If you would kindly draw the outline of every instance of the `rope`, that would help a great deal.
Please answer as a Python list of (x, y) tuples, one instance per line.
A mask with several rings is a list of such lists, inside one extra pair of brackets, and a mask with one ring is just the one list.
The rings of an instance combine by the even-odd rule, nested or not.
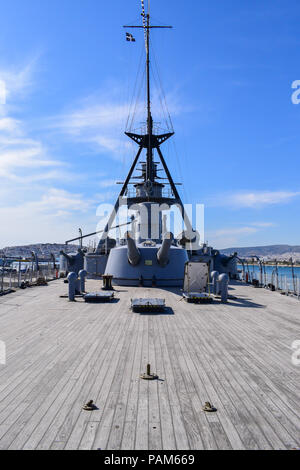
[[(155, 69), (155, 70), (157, 74), (159, 85), (160, 90), (161, 90), (163, 101), (166, 114), (167, 114), (170, 126), (170, 129), (173, 133), (174, 129), (170, 113), (167, 105), (167, 101), (161, 76), (159, 72), (158, 62), (156, 56), (154, 47), (152, 47), (152, 54), (154, 59)], [(151, 41), (151, 45), (152, 45), (152, 41), (150, 40)], [(169, 125), (168, 128), (169, 130)]]
[(167, 130), (171, 130), (169, 124), (166, 110), (164, 104), (162, 100), (161, 94), (159, 92), (159, 85), (157, 81), (155, 74), (154, 76), (154, 71), (152, 67), (151, 68), (152, 73), (153, 71), (153, 75), (155, 86), (157, 87), (158, 93), (158, 98), (160, 103), (163, 116), (162, 116), (165, 122), (167, 129)]
[[(138, 84), (138, 80), (140, 73), (143, 55), (143, 49), (141, 52), (138, 68), (136, 75), (133, 93), (132, 95), (131, 102), (130, 102), (128, 115), (125, 127), (125, 129), (128, 129), (128, 126), (130, 118), (131, 112), (133, 105), (134, 99), (136, 95), (136, 92)], [(135, 103), (135, 108), (136, 110), (137, 103)], [(140, 95), (140, 92), (139, 93)]]
[(143, 86), (144, 79), (146, 71), (146, 69), (144, 69), (144, 73), (143, 73), (141, 82), (138, 93), (136, 99), (135, 105), (132, 116), (129, 128), (130, 132), (132, 130), (133, 126), (134, 119), (137, 113), (137, 108), (139, 103), (142, 90)]

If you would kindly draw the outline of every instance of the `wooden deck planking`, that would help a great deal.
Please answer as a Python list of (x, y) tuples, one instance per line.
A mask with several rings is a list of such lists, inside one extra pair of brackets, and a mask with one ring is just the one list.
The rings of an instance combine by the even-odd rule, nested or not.
[[(83, 388), (88, 382), (89, 376), (94, 370), (96, 363), (97, 351), (99, 348), (99, 343), (97, 340), (97, 332), (99, 335), (99, 327), (95, 330), (91, 330), (90, 340), (89, 341), (90, 345), (88, 350), (84, 350), (82, 354), (78, 356), (77, 366), (73, 368), (70, 382), (67, 382), (63, 390), (49, 409), (43, 420), (32, 434), (23, 449), (31, 449), (37, 447), (44, 448), (46, 439), (50, 445), (58, 431), (62, 426), (65, 421), (61, 421), (61, 417), (65, 419), (69, 422), (74, 423), (76, 415), (79, 411), (79, 407), (73, 407), (74, 397), (77, 393), (77, 401), (81, 398), (80, 394)], [(82, 397), (82, 404), (87, 401), (86, 395)], [(55, 427), (56, 422), (60, 420), (60, 427)], [(50, 437), (49, 443), (49, 431), (51, 428)], [(44, 438), (40, 446), (41, 438)], [(71, 425), (72, 430), (74, 425)], [(48, 426), (44, 423), (48, 423)], [(47, 420), (45, 419), (47, 415)]]
[(8, 434), (13, 434), (21, 428), (23, 429), (14, 440), (12, 444), (13, 448), (23, 448), (26, 441), (32, 434), (44, 415), (49, 415), (48, 409), (53, 413), (57, 399), (60, 405), (65, 392), (65, 385), (70, 392), (72, 383), (76, 381), (72, 377), (76, 363), (82, 369), (92, 353), (96, 344), (88, 343), (80, 347), (80, 336), (86, 332), (82, 329), (79, 336), (76, 340), (70, 341), (70, 347), (61, 355), (61, 359), (46, 367), (46, 372), (27, 396), (25, 399), (27, 406), (26, 412), (22, 414), (20, 420), (17, 420)]
[[(203, 334), (200, 329), (200, 335), (196, 337), (195, 343), (189, 335), (189, 341), (185, 344), (185, 335), (182, 328), (178, 333), (176, 342), (181, 346), (182, 354), (186, 362), (186, 366), (190, 372), (190, 391), (193, 395), (194, 407), (199, 425), (206, 428), (206, 415), (202, 411), (202, 407), (206, 401), (213, 403), (219, 409), (223, 409), (223, 413), (207, 416), (208, 420), (217, 424), (217, 426), (213, 426), (214, 432), (213, 432), (218, 448), (229, 448), (243, 449), (244, 447), (234, 426), (228, 417), (226, 411), (224, 414), (224, 407), (220, 390), (220, 385), (211, 372), (212, 371), (210, 360), (204, 359), (202, 354), (197, 354), (201, 346), (202, 338), (198, 337)], [(204, 431), (202, 428), (201, 435), (204, 436)], [(183, 329), (188, 327), (188, 325), (184, 325)], [(192, 327), (194, 332), (196, 330)]]
[[(135, 449), (148, 450), (149, 446), (149, 436), (148, 432), (149, 422), (149, 414), (148, 391), (149, 384), (147, 381), (139, 380), (138, 394), (137, 419), (136, 430), (135, 445)], [(139, 375), (143, 372), (146, 372), (146, 364), (148, 363), (149, 351), (149, 343), (148, 339), (149, 334), (148, 329), (148, 323), (149, 319), (148, 315), (143, 315), (139, 318), (141, 318), (143, 324), (142, 335), (142, 357), (141, 366), (142, 370), (140, 370)], [(145, 294), (146, 298), (147, 296), (146, 292)]]
[[(8, 354), (8, 364), (0, 367), (0, 449), (23, 449), (184, 449), (218, 449), (292, 448), (300, 446), (299, 414), (299, 368), (291, 363), (291, 343), (300, 337), (300, 304), (297, 300), (280, 296), (276, 293), (237, 284), (232, 287), (232, 293), (238, 298), (226, 304), (196, 305), (180, 302), (179, 291), (135, 288), (120, 288), (116, 295), (119, 301), (110, 305), (101, 304), (93, 305), (79, 301), (74, 304), (58, 297), (67, 290), (60, 280), (49, 286), (16, 293), (0, 299), (0, 339), (6, 342)], [(129, 309), (130, 297), (163, 297), (173, 312), (152, 315), (132, 313)], [(149, 363), (162, 380), (149, 383), (138, 378)], [(82, 404), (92, 398), (100, 409), (90, 413), (82, 411)], [(201, 411), (205, 401), (211, 401), (218, 409), (217, 413), (208, 415)], [(97, 281), (88, 281), (88, 290), (97, 290)]]
[(168, 393), (166, 397), (171, 410), (174, 434), (176, 442), (176, 448), (178, 449), (185, 450), (190, 448), (188, 439), (188, 435), (182, 416), (182, 410), (180, 405), (178, 387), (172, 365), (173, 359), (168, 348), (164, 328), (165, 319), (162, 319), (158, 333), (160, 337), (161, 350), (162, 354), (162, 361), (165, 372), (164, 379), (167, 387)]
[(155, 365), (155, 372), (158, 376), (160, 380), (157, 385), (158, 399), (159, 415), (160, 419), (157, 425), (160, 431), (162, 448), (169, 450), (176, 449), (176, 442), (174, 430), (174, 427), (167, 384), (165, 380), (166, 375), (163, 358), (162, 348), (159, 335), (160, 323), (157, 317), (153, 315), (153, 340), (156, 360)]
[(172, 360), (172, 365), (181, 411), (183, 420), (187, 434), (190, 448), (193, 449), (204, 449), (203, 438), (200, 431), (200, 424), (196, 417), (196, 416), (192, 401), (190, 398), (192, 390), (192, 385), (191, 380), (184, 356), (181, 350), (177, 339), (176, 330), (173, 329), (175, 325), (171, 317), (167, 317), (165, 324), (165, 333), (168, 346)]
[[(111, 324), (108, 330), (104, 330), (104, 335), (99, 335), (96, 340), (99, 345), (98, 353), (94, 355), (95, 366), (91, 369), (86, 381), (83, 384), (76, 398), (73, 402), (71, 412), (67, 415), (65, 420), (58, 432), (56, 437), (56, 441), (65, 443), (65, 449), (77, 448), (82, 437), (82, 433), (91, 414), (84, 411), (77, 405), (79, 401), (83, 404), (93, 399), (97, 407), (99, 402), (99, 394), (104, 383), (108, 387), (109, 381), (108, 372), (112, 355), (116, 348), (120, 340), (122, 333), (122, 329), (120, 326), (119, 316), (115, 316), (114, 321), (110, 315)], [(93, 413), (93, 420), (99, 422), (103, 411), (102, 407), (99, 406), (99, 409)]]
[(127, 329), (123, 333), (122, 339), (116, 347), (115, 352), (115, 361), (112, 361), (109, 365), (109, 370), (105, 380), (109, 386), (103, 387), (101, 393), (98, 398), (99, 403), (103, 402), (103, 412), (93, 446), (103, 449), (107, 448), (110, 436), (112, 431), (111, 441), (112, 449), (118, 448), (118, 443), (117, 445), (120, 424), (114, 424), (114, 430), (113, 425), (116, 412), (119, 411), (123, 412), (123, 407), (119, 405), (119, 396), (123, 381), (126, 380), (124, 373), (131, 349), (134, 336), (134, 332), (133, 328), (134, 322), (134, 318), (130, 317), (127, 325)]
[(121, 446), (121, 450), (131, 450), (135, 448), (136, 430), (138, 403), (139, 375), (142, 370), (142, 336), (143, 326), (142, 319), (138, 317), (135, 317), (137, 321), (136, 340), (136, 344), (132, 367), (130, 384), (128, 392), (125, 416)]

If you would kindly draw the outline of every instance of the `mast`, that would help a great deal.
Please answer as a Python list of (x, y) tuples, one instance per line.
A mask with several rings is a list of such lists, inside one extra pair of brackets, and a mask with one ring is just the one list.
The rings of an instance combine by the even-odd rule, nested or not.
[(150, 12), (146, 14), (143, 0), (142, 1), (142, 11), (143, 25), (125, 25), (124, 28), (139, 28), (144, 30), (146, 54), (146, 79), (147, 101), (147, 134), (143, 136), (126, 131), (126, 135), (140, 145), (147, 149), (147, 156), (145, 180), (146, 183), (155, 183), (155, 174), (153, 160), (153, 149), (158, 147), (174, 134), (172, 133), (163, 134), (158, 136), (153, 134), (153, 120), (151, 110), (151, 86), (150, 63), (151, 65), (150, 56), (150, 29), (172, 29), (172, 26), (155, 26), (150, 24)]
[(151, 112), (151, 100), (150, 77), (150, 14), (145, 15), (143, 10), (142, 16), (146, 17), (147, 21), (146, 38), (146, 57), (147, 79), (147, 131), (149, 139), (148, 138), (147, 161), (146, 182), (151, 181), (153, 164), (153, 154), (151, 146), (153, 129), (153, 122)]
[[(174, 132), (159, 134), (153, 134), (153, 121), (151, 109), (150, 54), (150, 29), (154, 29), (172, 28), (172, 26), (155, 26), (150, 24), (150, 12), (146, 14), (144, 6), (144, 0), (142, 0), (142, 11), (143, 25), (125, 25), (124, 28), (138, 28), (144, 30), (146, 54), (146, 74), (147, 106), (147, 129), (146, 134), (139, 134), (131, 132), (125, 132), (126, 135), (136, 143), (140, 147), (126, 179), (122, 184), (122, 188), (115, 206), (98, 245), (97, 251), (100, 250), (108, 235), (120, 206), (124, 204), (131, 208), (134, 204), (147, 203), (166, 204), (170, 206), (174, 205), (178, 206), (187, 229), (189, 233), (193, 232), (192, 226), (183, 206), (181, 199), (160, 148), (161, 145), (174, 135)], [(146, 151), (146, 157), (145, 170), (142, 171), (142, 182), (136, 183), (131, 181), (136, 166), (144, 148)], [(162, 178), (158, 177), (156, 168), (157, 164), (153, 160), (153, 150), (156, 149), (158, 156), (167, 177), (168, 183), (161, 182)], [(134, 184), (136, 191), (136, 196), (126, 198), (129, 184)], [(163, 196), (162, 190), (166, 184), (169, 184), (172, 191), (172, 196)]]

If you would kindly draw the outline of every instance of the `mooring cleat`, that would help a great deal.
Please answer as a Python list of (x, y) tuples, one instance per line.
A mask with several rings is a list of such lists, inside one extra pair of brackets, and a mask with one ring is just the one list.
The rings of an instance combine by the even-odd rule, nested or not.
[(151, 367), (149, 363), (147, 366), (147, 371), (146, 373), (141, 375), (140, 378), (144, 380), (157, 380), (158, 378), (159, 377), (155, 374), (151, 374)]
[(217, 410), (216, 408), (212, 406), (209, 402), (206, 402), (203, 408), (203, 411), (208, 412), (216, 412)]
[(97, 408), (94, 404), (93, 400), (90, 401), (86, 404), (84, 405), (82, 409), (86, 411), (93, 411), (97, 409)]

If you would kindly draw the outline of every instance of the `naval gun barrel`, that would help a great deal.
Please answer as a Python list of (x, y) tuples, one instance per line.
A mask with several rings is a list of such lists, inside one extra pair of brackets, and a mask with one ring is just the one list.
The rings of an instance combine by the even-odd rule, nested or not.
[(62, 250), (60, 252), (61, 256), (62, 255), (70, 262), (74, 261), (73, 260), (72, 256), (69, 255)]
[(157, 259), (160, 266), (164, 267), (168, 264), (169, 258), (169, 253), (174, 237), (174, 235), (170, 232), (169, 232), (164, 235), (164, 239), (160, 249), (159, 250), (157, 254)]
[(138, 249), (134, 240), (129, 232), (128, 231), (125, 235), (125, 237), (127, 240), (128, 255), (128, 259), (131, 265), (136, 266), (140, 262), (141, 256), (141, 255)]

